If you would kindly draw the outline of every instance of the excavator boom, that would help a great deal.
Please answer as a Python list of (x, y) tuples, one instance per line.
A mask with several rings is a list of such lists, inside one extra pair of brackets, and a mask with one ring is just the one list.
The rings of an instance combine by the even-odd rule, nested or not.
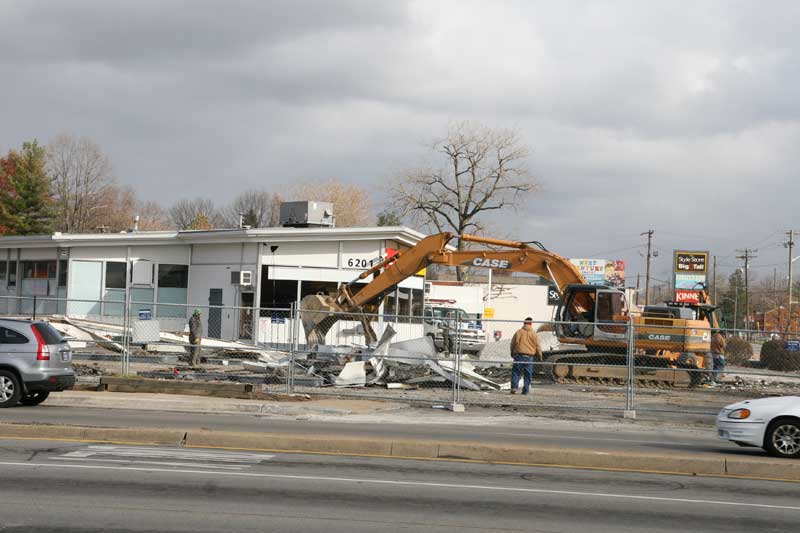
[[(308, 344), (322, 344), (327, 332), (343, 313), (354, 313), (363, 324), (368, 343), (377, 340), (365, 314), (371, 305), (378, 303), (387, 292), (399, 283), (432, 264), (462, 267), (476, 267), (538, 275), (553, 281), (559, 289), (569, 284), (586, 284), (585, 280), (576, 267), (568, 260), (539, 246), (533, 247), (526, 243), (481, 237), (472, 235), (457, 235), (445, 232), (426, 237), (413, 247), (381, 262), (361, 274), (353, 281), (340, 287), (336, 295), (311, 295), (304, 298), (300, 306)], [(482, 244), (496, 248), (482, 251), (464, 250), (454, 250), (448, 247), (448, 243), (457, 237), (462, 241)], [(359, 283), (374, 275), (373, 280), (357, 289)]]

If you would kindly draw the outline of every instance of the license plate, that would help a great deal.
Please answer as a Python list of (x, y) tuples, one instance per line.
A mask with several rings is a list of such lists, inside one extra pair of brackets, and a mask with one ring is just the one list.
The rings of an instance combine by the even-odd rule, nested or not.
[(71, 353), (67, 351), (65, 352), (61, 352), (61, 358), (62, 362), (65, 362), (70, 361), (71, 357)]

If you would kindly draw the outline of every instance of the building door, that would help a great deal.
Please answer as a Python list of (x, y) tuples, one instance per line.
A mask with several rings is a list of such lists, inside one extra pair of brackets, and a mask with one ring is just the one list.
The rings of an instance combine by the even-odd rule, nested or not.
[(252, 340), (253, 336), (253, 316), (254, 294), (253, 292), (243, 292), (241, 295), (241, 299), (239, 313), (239, 339)]
[(80, 261), (72, 261), (69, 282), (68, 296), (70, 300), (67, 310), (67, 315), (80, 317), (101, 315), (101, 302), (103, 290), (102, 284), (103, 276), (103, 261)]
[(223, 304), (223, 289), (213, 288), (209, 290), (209, 297), (208, 301), (209, 305), (208, 322), (208, 338), (221, 339), (222, 313), (221, 307)]

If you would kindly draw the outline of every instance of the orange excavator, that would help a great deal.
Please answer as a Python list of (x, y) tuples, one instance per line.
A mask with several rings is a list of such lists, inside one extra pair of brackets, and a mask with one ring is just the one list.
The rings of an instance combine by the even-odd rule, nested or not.
[[(553, 316), (556, 335), (561, 343), (578, 348), (550, 353), (545, 357), (552, 376), (556, 381), (606, 381), (625, 380), (627, 373), (627, 354), (630, 346), (634, 347), (637, 368), (636, 377), (639, 381), (653, 384), (686, 385), (699, 383), (699, 374), (690, 370), (704, 368), (706, 355), (710, 350), (710, 321), (698, 318), (696, 311), (688, 309), (657, 309), (641, 313), (630, 310), (623, 291), (603, 286), (589, 285), (575, 266), (567, 259), (549, 251), (539, 242), (524, 243), (469, 235), (457, 235), (445, 232), (426, 237), (414, 246), (380, 262), (349, 283), (341, 285), (336, 294), (307, 296), (301, 301), (300, 311), (308, 345), (324, 344), (326, 334), (335, 322), (345, 317), (361, 322), (368, 343), (376, 342), (377, 338), (371, 326), (370, 316), (375, 314), (384, 296), (399, 283), (432, 264), (460, 267), (473, 267), (538, 275), (553, 282), (561, 293), (561, 301)], [(457, 251), (447, 244), (457, 237), (463, 242), (485, 245), (486, 249)], [(628, 333), (630, 323), (634, 328), (636, 339), (631, 339)]]

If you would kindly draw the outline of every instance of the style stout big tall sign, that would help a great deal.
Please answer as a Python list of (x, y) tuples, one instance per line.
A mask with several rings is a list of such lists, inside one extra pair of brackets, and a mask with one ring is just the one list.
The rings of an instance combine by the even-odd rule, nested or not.
[(709, 252), (705, 251), (693, 251), (675, 250), (673, 263), (674, 281), (675, 301), (679, 302), (696, 303), (700, 303), (700, 290), (707, 285), (708, 263)]

